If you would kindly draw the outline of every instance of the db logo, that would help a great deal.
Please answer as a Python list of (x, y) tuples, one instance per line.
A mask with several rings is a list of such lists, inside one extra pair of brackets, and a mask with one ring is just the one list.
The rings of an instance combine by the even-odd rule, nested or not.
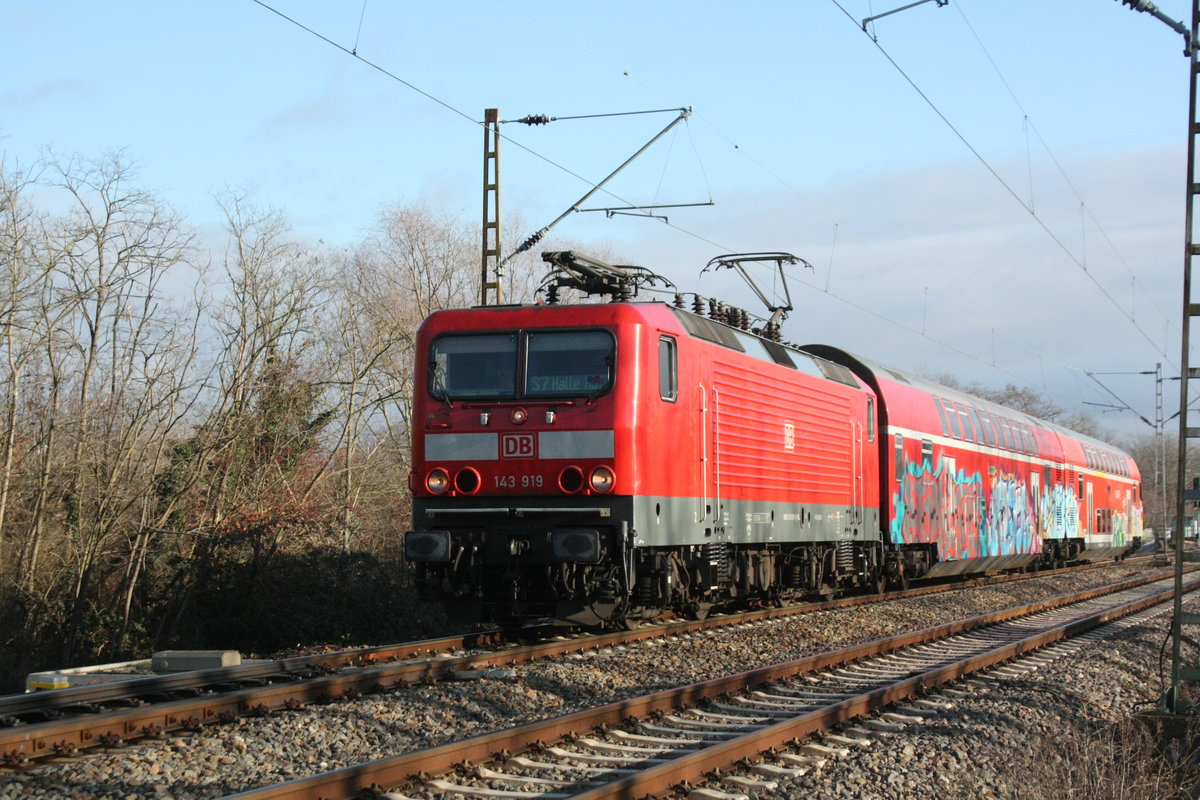
[(535, 433), (506, 433), (501, 435), (500, 442), (502, 459), (531, 459), (536, 458), (536, 444)]

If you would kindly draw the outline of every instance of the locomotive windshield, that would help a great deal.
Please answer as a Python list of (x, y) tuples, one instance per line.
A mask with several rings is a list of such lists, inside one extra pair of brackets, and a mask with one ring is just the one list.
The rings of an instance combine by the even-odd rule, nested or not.
[(485, 398), (515, 398), (518, 337), (516, 333), (445, 336), (435, 340), (431, 349), (429, 392), (436, 398), (446, 400)]
[(431, 344), (429, 390), (433, 397), (443, 400), (491, 399), (495, 400), (552, 398), (582, 396), (593, 397), (608, 391), (612, 384), (615, 343), (609, 332), (597, 330), (566, 330), (517, 333), (458, 334), (439, 337)]
[(526, 397), (597, 395), (607, 390), (612, 378), (613, 339), (610, 335), (602, 331), (530, 332), (527, 339), (527, 367), (524, 393)]

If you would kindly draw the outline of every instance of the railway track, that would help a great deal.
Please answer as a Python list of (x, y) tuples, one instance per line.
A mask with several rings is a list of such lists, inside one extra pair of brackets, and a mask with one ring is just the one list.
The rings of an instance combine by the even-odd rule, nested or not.
[(468, 673), (638, 641), (800, 614), (1016, 580), (1026, 576), (999, 576), (950, 585), (930, 586), (879, 596), (863, 596), (732, 614), (701, 621), (672, 622), (622, 632), (569, 638), (512, 646), (499, 631), (300, 657), (234, 667), (136, 679), (119, 683), (0, 698), (0, 716), (11, 724), (0, 728), (0, 764), (18, 766), (41, 758), (72, 755), (90, 747), (112, 747), (124, 741), (157, 736), (173, 730), (196, 730), (203, 725), (343, 698)]
[(999, 674), (1015, 675), (1057, 655), (1051, 648), (1071, 649), (1070, 639), (1128, 615), (1140, 613), (1172, 599), (1172, 581), (1164, 579), (1107, 592), (1091, 590), (826, 653), (676, 688), (472, 738), (234, 795), (239, 800), (271, 800), (275, 798), (351, 798), (366, 790), (391, 789), (394, 797), (569, 797), (599, 800), (657, 795), (705, 784), (713, 774), (727, 774), (722, 785), (694, 792), (695, 798), (719, 798), (718, 792), (749, 793), (771, 789), (773, 782), (800, 775), (822, 759), (843, 754), (878, 732), (896, 732), (952, 707), (960, 693), (949, 684), (999, 666)]

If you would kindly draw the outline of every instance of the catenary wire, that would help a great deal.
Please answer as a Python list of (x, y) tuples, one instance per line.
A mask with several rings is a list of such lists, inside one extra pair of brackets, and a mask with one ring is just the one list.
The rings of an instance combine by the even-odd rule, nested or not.
[[(475, 119), (467, 113), (399, 76), (384, 67), (357, 53), (355, 49), (347, 48), (326, 36), (278, 10), (262, 0), (251, 0), (253, 2), (329, 45), (352, 57), (389, 78), (398, 82), (474, 125), (481, 126), (485, 124)], [(503, 140), (528, 153), (536, 158), (590, 186), (595, 187), (596, 183), (574, 171), (508, 136), (500, 134)], [(719, 248), (727, 249), (722, 245), (700, 234), (663, 219), (664, 224), (684, 234)], [(607, 189), (600, 189), (607, 195), (634, 208), (640, 208), (637, 204)]]
[[(433, 95), (378, 64), (357, 53), (355, 49), (347, 48), (289, 16), (274, 8), (262, 0), (253, 0), (253, 2), (329, 45), (358, 60), (367, 66), (414, 91), (474, 125), (484, 124), (442, 99)], [(1022, 378), (985, 359), (970, 354), (948, 343), (914, 329), (879, 312), (870, 309), (826, 289), (822, 289), (806, 281), (800, 280), (798, 282), (823, 293), (841, 302), (895, 327), (923, 338), (930, 342), (978, 363), (993, 368), (1024, 383)], [(758, 159), (725, 134), (706, 117), (699, 115), (717, 135), (726, 140), (730, 145), (764, 172), (772, 177), (820, 214), (833, 223), (835, 234), (841, 224), (831, 218), (819, 207)], [(588, 185), (594, 186), (595, 183), (516, 140), (501, 134), (501, 138), (538, 159)], [(505, 0), (509, 6), (532, 19), (614, 69), (619, 69), (606, 59), (533, 17), (518, 7)], [(728, 252), (735, 249), (666, 220), (662, 220), (667, 226), (695, 239)], [(622, 70), (622, 74), (633, 79), (649, 89), (665, 96), (665, 93)], [(637, 205), (605, 188), (604, 192), (615, 199), (636, 208)], [(1084, 370), (1060, 363), (1061, 367), (1073, 372), (1084, 373)], [(964, 143), (982, 162), (982, 157), (963, 139)], [(849, 14), (834, 0), (835, 5), (850, 19)], [(910, 84), (924, 98), (919, 88), (908, 79)], [(1005, 184), (1009, 191), (1020, 202), (1020, 198)], [(1051, 233), (1051, 237), (1062, 247), (1064, 246)], [(899, 70), (898, 66), (888, 55), (888, 59)], [(937, 111), (949, 126), (949, 121)], [(925, 97), (927, 103), (933, 107), (931, 102)], [(995, 172), (983, 161), (990, 171)], [(880, 47), (881, 52), (887, 53)]]
[[(1032, 130), (1047, 155), (1068, 187), (1083, 206), (1085, 212), (1119, 261), (1134, 280), (1136, 286), (1140, 280), (1120, 250), (1111, 239), (1105, 226), (1097, 219), (1090, 206), (1085, 200), (1034, 122), (963, 10), (963, 4), (957, 2), (954, 6), (977, 44), (1022, 115), (1026, 130)], [(1169, 321), (1171, 317), (1160, 307), (1149, 292), (1144, 292), (1160, 315)], [(1032, 208), (1032, 167), (1030, 167), (1031, 201)]]
[[(898, 73), (979, 162), (1017, 203), (1021, 205), (1064, 254), (1079, 267), (1093, 284), (1109, 302), (1138, 331), (1151, 347), (1173, 366), (1175, 365), (1170, 356), (1163, 350), (1100, 282), (1096, 277), (1034, 210), (1013, 188), (917, 84), (879, 42), (873, 40), (873, 44)], [(838, 0), (830, 0), (857, 28), (858, 24)]]
[[(1087, 276), (1107, 298), (1139, 331), (1153, 349), (1171, 363), (1171, 359), (1137, 323), (1134, 317), (1124, 309), (1098, 280), (1070, 251), (1066, 246), (1042, 220), (1003, 180), (980, 154), (954, 127), (882, 48), (875, 42), (879, 49), (922, 97), (957, 135), (976, 157), (1026, 210), (1066, 255), (1084, 270)], [(832, 224), (834, 243), (831, 247), (830, 264), (828, 272), (831, 277), (833, 265), (833, 252), (836, 246), (836, 235), (841, 226), (840, 222), (832, 217), (822, 208), (722, 131), (714, 122), (700, 111), (694, 115), (702, 121), (719, 137), (740, 154), (748, 159), (758, 168)], [(506, 5), (612, 69), (633, 80), (662, 97), (669, 98), (667, 93), (618, 66), (612, 61), (535, 16), (509, 0), (504, 0)], [(1096, 221), (1106, 241), (1118, 256), (1124, 261), (1105, 231)], [(1087, 370), (1058, 362), (1062, 368), (1081, 374)], [(835, 0), (835, 4), (849, 19), (854, 20), (843, 7)], [(826, 287), (823, 291), (839, 300), (844, 300)], [(1050, 149), (1034, 126), (1034, 131), (1045, 148)], [(873, 316), (883, 319), (881, 314), (872, 311)], [(899, 327), (906, 328), (903, 324), (892, 321)], [(985, 359), (976, 359), (980, 363), (988, 363)], [(1095, 219), (1089, 207), (1088, 214)], [(1072, 186), (1072, 190), (1078, 195), (1078, 191)], [(1060, 172), (1065, 173), (1059, 164)]]

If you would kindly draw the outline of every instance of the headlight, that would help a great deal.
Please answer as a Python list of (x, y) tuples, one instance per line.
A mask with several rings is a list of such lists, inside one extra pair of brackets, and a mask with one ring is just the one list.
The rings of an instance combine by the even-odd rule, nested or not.
[(405, 536), (405, 555), (407, 560), (414, 562), (445, 562), (450, 560), (450, 531), (410, 531)]
[(442, 494), (446, 492), (450, 485), (450, 481), (448, 473), (444, 469), (438, 468), (431, 471), (427, 476), (425, 482), (426, 488), (431, 492), (435, 494)]
[(599, 531), (586, 529), (564, 529), (553, 531), (551, 535), (552, 554), (555, 560), (566, 562), (596, 563), (600, 561), (601, 556)]
[(576, 466), (568, 466), (563, 469), (560, 474), (558, 480), (559, 489), (571, 495), (582, 490), (584, 482), (584, 478), (582, 470)]
[(590, 477), (590, 484), (593, 491), (600, 493), (607, 493), (613, 490), (615, 483), (615, 475), (612, 469), (606, 466), (600, 466), (592, 470)]
[(473, 494), (478, 491), (482, 483), (479, 472), (473, 468), (469, 467), (464, 467), (455, 475), (455, 488), (460, 494), (469, 495)]

